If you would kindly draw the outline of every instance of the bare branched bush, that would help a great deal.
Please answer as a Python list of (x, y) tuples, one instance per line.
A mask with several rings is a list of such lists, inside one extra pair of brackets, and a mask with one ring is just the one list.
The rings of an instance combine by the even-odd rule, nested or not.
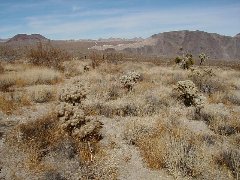
[(100, 53), (94, 51), (90, 54), (90, 58), (92, 61), (92, 68), (94, 69), (104, 62), (105, 62), (104, 55)]
[(8, 61), (12, 61), (16, 59), (18, 55), (17, 56), (17, 51), (15, 49), (8, 45), (0, 45), (0, 58), (2, 58), (4, 60)]
[(63, 61), (67, 61), (72, 59), (70, 54), (63, 50), (52, 46), (50, 43), (44, 44), (41, 42), (39, 42), (36, 48), (31, 48), (28, 54), (28, 58), (30, 59), (30, 63), (40, 66), (45, 66), (62, 70), (63, 68), (61, 64)]
[(123, 60), (123, 54), (122, 53), (110, 52), (112, 53), (108, 53), (104, 56), (106, 56), (106, 61), (109, 63), (117, 64), (119, 62)]

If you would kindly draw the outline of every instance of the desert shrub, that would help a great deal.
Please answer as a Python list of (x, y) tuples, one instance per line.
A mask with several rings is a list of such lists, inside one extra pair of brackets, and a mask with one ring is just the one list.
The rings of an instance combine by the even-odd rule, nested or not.
[(199, 154), (198, 150), (196, 146), (193, 142), (189, 141), (189, 137), (185, 136), (187, 135), (181, 134), (179, 132), (179, 137), (170, 136), (168, 141), (170, 142), (166, 143), (166, 148), (170, 150), (166, 152), (166, 157), (164, 157), (164, 160), (166, 164), (166, 166), (169, 171), (170, 172), (176, 176), (180, 175), (185, 176), (190, 176), (195, 177), (204, 172), (200, 168), (200, 173), (199, 171), (198, 173), (199, 169), (197, 168), (202, 167), (198, 165), (205, 162), (199, 162), (199, 161), (201, 157), (197, 157), (200, 155), (204, 156), (202, 155), (204, 154)]
[(231, 172), (236, 179), (238, 179), (240, 174), (240, 151), (236, 149), (227, 149), (229, 150), (224, 150), (218, 155), (220, 156), (215, 157), (215, 161), (220, 165), (222, 166), (226, 166)]
[(16, 110), (17, 106), (16, 108), (16, 104), (12, 101), (5, 98), (4, 96), (0, 96), (0, 110), (5, 113), (8, 113), (6, 114), (13, 112), (11, 111)]
[(227, 136), (238, 133), (240, 128), (237, 118), (236, 119), (232, 116), (230, 112), (224, 104), (220, 103), (218, 104), (208, 104), (203, 107), (205, 108), (202, 108), (199, 114), (200, 119), (205, 121), (214, 132), (218, 134)]
[(212, 69), (205, 68), (203, 69), (198, 69), (194, 68), (196, 69), (191, 69), (191, 71), (188, 76), (196, 85), (199, 89), (202, 92), (206, 93), (211, 94), (217, 91), (220, 91), (225, 89), (224, 87), (224, 83), (217, 78)]
[[(41, 169), (43, 172), (43, 166), (41, 163), (44, 157), (51, 151), (53, 151), (64, 138), (58, 131), (57, 124), (57, 117), (55, 113), (50, 112), (50, 113), (38, 118), (34, 121), (30, 121), (25, 123), (22, 123), (13, 128), (9, 134), (7, 134), (6, 141), (8, 148), (15, 149), (14, 154), (9, 154), (9, 158), (11, 157), (13, 161), (17, 161), (19, 160), (25, 164), (26, 171), (33, 170), (37, 170)], [(20, 152), (25, 154), (23, 156), (19, 155)], [(16, 158), (16, 152), (18, 155), (18, 160)], [(20, 169), (23, 170), (23, 168)]]
[(8, 45), (0, 45), (0, 58), (7, 61), (11, 61), (15, 60), (18, 56), (17, 51), (15, 49)]
[(45, 175), (45, 179), (52, 180), (66, 180), (68, 179), (64, 177), (61, 175), (62, 174), (56, 171), (51, 170), (51, 171), (46, 172)]
[(120, 91), (120, 87), (117, 85), (112, 85), (108, 90), (107, 94), (108, 100), (115, 100), (120, 97), (121, 92)]
[(230, 113), (228, 109), (223, 105), (225, 104), (220, 103), (218, 104), (209, 104), (204, 107), (201, 112), (201, 116), (203, 120), (210, 124), (212, 124), (216, 122), (218, 120), (222, 120), (224, 121), (228, 119), (230, 115)]
[(224, 98), (225, 99), (226, 99), (232, 103), (236, 105), (240, 105), (240, 92), (237, 90), (233, 91), (231, 91), (226, 94)]
[(84, 104), (84, 111), (90, 116), (101, 115), (106, 117), (111, 118), (118, 116), (124, 117), (129, 116), (139, 116), (141, 112), (141, 110), (139, 106), (135, 103), (133, 102), (123, 101), (119, 99), (115, 100), (112, 100), (106, 103), (99, 102), (95, 103)]
[(33, 101), (37, 103), (43, 103), (51, 101), (54, 95), (53, 96), (53, 92), (52, 88), (44, 85), (37, 85), (39, 86), (35, 86), (33, 91), (32, 92), (31, 96)]
[(39, 42), (36, 48), (30, 49), (30, 50), (28, 54), (28, 58), (30, 59), (30, 63), (40, 66), (45, 66), (62, 70), (63, 68), (61, 64), (63, 61), (67, 61), (72, 59), (70, 54), (63, 50), (58, 48), (53, 47), (50, 43), (46, 44), (44, 44), (41, 42)]
[[(62, 63), (63, 69), (64, 67), (64, 73), (66, 77), (72, 77), (80, 75), (87, 71), (86, 69), (89, 66), (85, 64), (87, 63), (83, 64), (81, 61), (77, 60), (70, 60), (72, 61), (67, 61)], [(86, 65), (86, 68), (85, 67)]]
[[(82, 142), (71, 136), (67, 136), (60, 131), (59, 130), (59, 120), (57, 115), (54, 111), (33, 121), (31, 121), (21, 124), (16, 127), (7, 135), (6, 139), (7, 149), (5, 149), (8, 156), (1, 159), (6, 165), (4, 171), (8, 173), (12, 170), (7, 167), (15, 163), (21, 162), (25, 166), (16, 167), (16, 172), (24, 172), (24, 178), (29, 176), (29, 174), (33, 174), (35, 179), (48, 179), (52, 178), (61, 179), (69, 178), (69, 174), (76, 174), (72, 179), (77, 179), (85, 174), (87, 176), (93, 169), (90, 165), (93, 165), (93, 156), (97, 155), (99, 149), (95, 142)], [(8, 152), (9, 149), (14, 151)]]
[(14, 80), (11, 76), (7, 75), (4, 75), (0, 76), (0, 91), (1, 91), (5, 92), (10, 91), (10, 87), (14, 85), (16, 82), (15, 80), (14, 82)]
[(189, 69), (193, 64), (194, 66), (194, 62), (192, 54), (187, 53), (186, 56), (184, 53), (182, 57), (176, 57), (175, 59), (175, 63), (179, 65), (180, 67), (184, 69)]
[(144, 114), (151, 115), (157, 114), (161, 109), (166, 109), (170, 106), (171, 102), (171, 97), (166, 94), (163, 94), (163, 93), (160, 95), (152, 93), (153, 94), (147, 94), (144, 98), (145, 103), (144, 104), (143, 110)]
[(0, 61), (0, 73), (1, 75), (4, 71), (4, 69)]
[(104, 55), (100, 54), (102, 53), (98, 53), (94, 51), (90, 54), (90, 59), (92, 60), (92, 64), (91, 64), (93, 69), (94, 69), (104, 62), (105, 60), (104, 59)]
[(0, 111), (1, 111), (7, 114), (11, 114), (15, 111), (22, 107), (31, 105), (31, 102), (28, 97), (24, 94), (22, 94), (18, 92), (11, 92), (11, 94), (9, 95), (4, 94), (0, 95)]
[(134, 84), (135, 84), (140, 80), (141, 76), (140, 74), (134, 71), (131, 71), (126, 74), (120, 77), (120, 81), (123, 87), (127, 89), (128, 91), (132, 91)]
[(57, 118), (55, 113), (50, 113), (46, 115), (33, 122), (23, 123), (25, 124), (20, 124), (17, 128), (19, 132), (18, 138), (19, 142), (30, 143), (33, 145), (34, 145), (39, 148), (46, 148), (49, 146), (54, 144), (54, 134), (57, 130), (56, 128)]
[(109, 63), (117, 64), (118, 62), (122, 61), (123, 57), (123, 54), (122, 53), (110, 52), (112, 53), (108, 53), (104, 56), (106, 56), (106, 61)]
[[(207, 174), (211, 176), (212, 171), (211, 166), (212, 161), (211, 154), (207, 153), (204, 145), (196, 135), (187, 129), (179, 128), (172, 124), (159, 123), (152, 132), (145, 131), (144, 130), (142, 134), (138, 134), (137, 140), (135, 142), (139, 148), (142, 156), (147, 163), (149, 167), (155, 169), (159, 169), (166, 168), (166, 170), (176, 178), (183, 177), (190, 177), (202, 179)], [(133, 131), (137, 131), (134, 128)]]
[(204, 106), (205, 98), (203, 95), (199, 94), (198, 90), (194, 83), (192, 81), (188, 80), (184, 81), (180, 81), (177, 83), (177, 87), (174, 89), (177, 93), (178, 98), (182, 100), (186, 106), (190, 106), (192, 105), (198, 108), (202, 108)]

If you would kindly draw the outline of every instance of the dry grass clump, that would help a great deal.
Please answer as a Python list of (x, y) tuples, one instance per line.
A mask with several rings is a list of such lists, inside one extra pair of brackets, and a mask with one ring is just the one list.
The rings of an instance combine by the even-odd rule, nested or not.
[(1, 111), (7, 114), (11, 114), (15, 111), (22, 107), (31, 105), (31, 101), (30, 100), (26, 95), (27, 94), (17, 93), (19, 92), (14, 92), (10, 94), (5, 94), (5, 93), (0, 95), (0, 111)]
[(70, 61), (63, 62), (62, 66), (63, 66), (65, 76), (68, 77), (72, 77), (82, 75), (85, 71), (89, 71), (85, 69), (90, 66), (87, 65), (91, 63), (90, 62), (86, 62), (81, 60), (72, 60)]
[(28, 55), (29, 60), (30, 58), (30, 63), (31, 63), (38, 66), (46, 66), (50, 68), (55, 68), (61, 70), (62, 70), (62, 65), (60, 64), (64, 61), (67, 61), (72, 59), (70, 55), (70, 54), (63, 50), (52, 46), (50, 43), (44, 44), (41, 42), (39, 42), (36, 48), (30, 49), (30, 51)]
[[(102, 153), (96, 139), (91, 138), (86, 142), (72, 136), (68, 136), (59, 129), (59, 119), (58, 114), (54, 112), (50, 112), (50, 113), (40, 118), (33, 122), (29, 122), (21, 124), (14, 129), (7, 135), (6, 144), (10, 149), (16, 149), (8, 153), (8, 159), (3, 159), (6, 164), (10, 163), (9, 166), (13, 163), (17, 163), (21, 161), (22, 166), (14, 170), (16, 171), (23, 172), (23, 177), (33, 174), (40, 179), (52, 177), (71, 177), (74, 179), (81, 177), (89, 177), (91, 173), (94, 178), (104, 174), (99, 168), (95, 166), (97, 159), (101, 159)], [(8, 172), (10, 169), (6, 165), (4, 168), (4, 172)]]
[(212, 144), (208, 144), (204, 143), (205, 135), (196, 134), (187, 129), (180, 127), (176, 124), (166, 123), (160, 121), (153, 129), (144, 130), (142, 126), (140, 134), (135, 132), (140, 130), (134, 126), (134, 129), (129, 130), (137, 133), (137, 137), (135, 137), (134, 144), (139, 147), (141, 153), (145, 161), (150, 168), (157, 169), (165, 169), (176, 178), (190, 177), (198, 179), (211, 179), (216, 177), (223, 178), (233, 178), (229, 175), (224, 170), (220, 170), (218, 166), (212, 156), (212, 153), (217, 153), (210, 150), (210, 146), (214, 146)]
[(1, 75), (4, 71), (4, 68), (1, 63), (0, 61), (0, 73)]
[(121, 67), (118, 63), (118, 65), (110, 63), (102, 63), (98, 70), (99, 72), (107, 74), (117, 74), (121, 72)]
[(0, 97), (0, 110), (5, 113), (8, 114), (17, 109), (17, 108), (16, 104), (12, 101), (7, 99), (2, 95)]
[(217, 90), (216, 87), (212, 86), (214, 85), (212, 81), (213, 81), (213, 79), (216, 75), (214, 74), (212, 69), (202, 68), (192, 68), (190, 73), (189, 74), (189, 78), (194, 82), (201, 92), (208, 93), (212, 93)]
[(222, 166), (226, 166), (232, 173), (234, 177), (234, 178), (238, 179), (240, 175), (240, 153), (239, 149), (226, 149), (228, 150), (224, 150), (216, 157), (215, 158), (216, 163)]
[(226, 94), (225, 93), (225, 97), (223, 97), (223, 101), (225, 99), (232, 103), (232, 104), (237, 105), (239, 106), (240, 104), (240, 91), (238, 90), (233, 90), (231, 91)]
[(218, 125), (222, 122), (227, 122), (230, 116), (230, 111), (223, 105), (225, 104), (208, 104), (201, 110), (200, 115), (202, 119), (216, 131), (218, 130)]
[(48, 102), (54, 99), (56, 93), (53, 88), (52, 86), (44, 85), (39, 85), (31, 87), (30, 94), (31, 92), (31, 98), (34, 102), (39, 103), (43, 103)]
[(117, 84), (111, 84), (107, 92), (107, 99), (110, 100), (114, 100), (118, 99), (121, 95), (121, 87)]
[[(31, 172), (34, 171), (36, 172), (43, 171), (50, 167), (46, 164), (42, 163), (44, 158), (49, 152), (54, 150), (64, 138), (58, 131), (57, 126), (57, 117), (55, 113), (50, 113), (40, 118), (33, 122), (28, 122), (24, 124), (21, 124), (14, 128), (11, 133), (7, 135), (6, 143), (9, 148), (13, 148), (17, 151), (24, 153), (24, 156), (20, 156), (23, 166), (22, 168), (26, 169)], [(16, 154), (12, 154), (13, 157), (7, 157), (12, 159), (12, 161), (18, 161), (18, 159), (13, 159)], [(15, 153), (17, 152), (12, 152)]]
[(224, 104), (208, 104), (210, 105), (206, 105), (201, 111), (200, 114), (200, 118), (206, 122), (215, 133), (222, 135), (228, 136), (234, 134), (236, 134), (240, 132), (240, 124), (238, 116), (240, 114), (229, 110)]
[(16, 85), (14, 86), (20, 87), (32, 85), (43, 84), (54, 84), (60, 81), (61, 79), (61, 74), (57, 71), (46, 68), (44, 68), (34, 67), (27, 70), (23, 71), (6, 73), (0, 76), (0, 86), (2, 91), (8, 91), (10, 87)]

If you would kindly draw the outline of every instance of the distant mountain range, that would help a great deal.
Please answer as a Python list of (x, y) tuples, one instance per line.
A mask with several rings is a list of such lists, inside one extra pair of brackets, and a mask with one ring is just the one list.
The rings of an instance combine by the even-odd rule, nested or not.
[(200, 53), (204, 52), (210, 56), (212, 60), (213, 59), (233, 60), (240, 59), (240, 33), (233, 37), (220, 35), (215, 33), (209, 33), (201, 31), (189, 31), (186, 30), (182, 31), (178, 31), (166, 32), (153, 35), (146, 39), (134, 43), (124, 44), (120, 44), (116, 46), (109, 45), (99, 46), (95, 46), (91, 48), (95, 49), (99, 49), (103, 50), (109, 48), (113, 48), (116, 50), (120, 50), (125, 52), (132, 53), (147, 55), (152, 55), (166, 57), (171, 57), (175, 56), (180, 53), (180, 48), (196, 56)]
[[(240, 60), (240, 33), (233, 37), (229, 36), (220, 35), (215, 33), (209, 33), (202, 31), (191, 31), (186, 30), (182, 31), (176, 31), (166, 32), (155, 34), (150, 37), (145, 39), (139, 38), (128, 39), (114, 38), (103, 39), (93, 40), (62, 40), (61, 43), (67, 43), (71, 42), (73, 44), (85, 43), (90, 49), (105, 50), (110, 48), (119, 51), (130, 53), (154, 56), (165, 57), (174, 57), (178, 54), (180, 54), (180, 48), (183, 48), (184, 51), (191, 53), (196, 56), (202, 52), (204, 52), (209, 55), (211, 59), (230, 60)], [(10, 44), (16, 45), (27, 44), (33, 44), (39, 41), (48, 41), (49, 39), (39, 34), (33, 34), (29, 35), (25, 34), (19, 34), (7, 40), (0, 40), (0, 42), (4, 42)], [(55, 43), (59, 41), (51, 41)]]

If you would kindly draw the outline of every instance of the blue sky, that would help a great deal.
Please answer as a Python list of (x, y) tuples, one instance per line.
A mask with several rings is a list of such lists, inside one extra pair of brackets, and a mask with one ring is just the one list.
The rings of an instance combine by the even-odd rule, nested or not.
[(165, 1), (159, 0), (0, 0), (0, 38), (8, 38), (20, 33), (25, 33), (30, 34), (35, 33), (39, 33), (51, 39), (93, 39), (113, 37), (131, 38), (134, 37), (148, 37), (156, 33), (178, 30), (201, 30), (209, 32), (215, 32), (220, 34), (233, 36), (240, 32), (240, 0), (234, 0), (169, 0)]

